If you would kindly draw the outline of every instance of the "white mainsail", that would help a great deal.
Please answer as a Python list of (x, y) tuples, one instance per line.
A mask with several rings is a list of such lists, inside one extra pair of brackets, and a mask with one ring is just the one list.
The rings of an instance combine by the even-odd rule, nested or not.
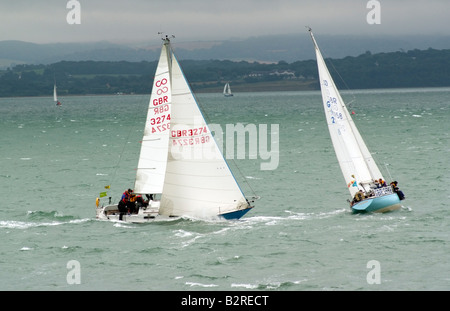
[(328, 70), (313, 34), (310, 29), (310, 34), (314, 44), (316, 53), (319, 75), (323, 103), (329, 130), (332, 141), (339, 164), (346, 182), (349, 186), (349, 190), (353, 198), (358, 189), (369, 190), (369, 184), (372, 184), (374, 179), (384, 179), (353, 121), (337, 88)]
[(172, 99), (171, 90), (171, 80), (170, 73), (171, 61), (170, 56), (171, 54), (169, 42), (165, 42), (161, 51), (160, 57), (153, 84), (148, 110), (137, 170), (134, 191), (140, 194), (158, 194), (162, 193), (163, 189), (169, 145), (169, 139), (171, 112), (171, 103)]

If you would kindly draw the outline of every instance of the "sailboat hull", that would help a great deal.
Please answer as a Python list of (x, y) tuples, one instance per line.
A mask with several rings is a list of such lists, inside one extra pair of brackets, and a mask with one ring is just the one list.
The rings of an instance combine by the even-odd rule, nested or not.
[(221, 214), (219, 216), (228, 220), (239, 219), (243, 216), (254, 207), (252, 206), (249, 207), (244, 209), (231, 212), (227, 213)]
[(354, 213), (358, 213), (373, 212), (382, 213), (397, 210), (401, 208), (401, 204), (398, 195), (394, 193), (395, 194), (391, 194), (373, 198), (369, 198), (355, 204), (351, 208)]
[[(160, 201), (153, 201), (146, 209), (140, 208), (137, 214), (133, 214), (125, 213), (121, 215), (120, 214), (117, 204), (97, 207), (96, 212), (96, 218), (100, 220), (119, 221), (130, 223), (145, 223), (152, 222), (156, 220), (161, 220), (168, 219), (179, 218), (179, 216), (175, 216), (161, 215), (159, 212)], [(227, 220), (237, 220), (244, 216), (244, 215), (254, 207), (251, 205), (250, 207), (243, 209), (218, 215), (218, 216)]]
[(126, 213), (120, 214), (117, 204), (115, 205), (109, 205), (96, 208), (96, 218), (100, 220), (118, 221), (122, 221), (128, 223), (146, 223), (158, 220), (172, 218), (174, 217), (159, 215), (159, 201), (152, 201), (150, 205), (144, 209), (140, 207), (138, 213), (132, 213), (134, 214)]

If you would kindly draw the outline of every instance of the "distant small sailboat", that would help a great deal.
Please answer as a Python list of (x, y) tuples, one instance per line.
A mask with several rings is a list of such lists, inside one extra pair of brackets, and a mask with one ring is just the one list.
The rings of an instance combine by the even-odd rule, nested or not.
[(54, 86), (53, 95), (55, 104), (57, 105), (55, 106), (61, 106), (61, 102), (58, 100), (57, 95), (57, 87), (55, 82)]
[(325, 113), (330, 134), (337, 158), (344, 177), (352, 198), (350, 205), (353, 212), (384, 212), (396, 210), (401, 207), (400, 201), (404, 199), (403, 193), (398, 189), (396, 180), (387, 186), (379, 169), (355, 125), (333, 80), (330, 74), (310, 28), (308, 28), (315, 48), (322, 96)]
[(229, 83), (226, 83), (224, 87), (223, 93), (225, 97), (229, 97), (233, 96), (233, 93), (231, 92), (231, 88)]
[[(163, 40), (163, 44), (153, 84), (135, 180), (134, 189), (124, 192), (123, 198), (138, 197), (137, 203), (131, 202), (128, 213), (122, 203), (100, 206), (99, 197), (96, 201), (96, 213), (98, 219), (109, 220), (118, 220), (135, 223), (149, 222), (156, 219), (184, 216), (209, 219), (210, 218), (239, 219), (253, 207), (242, 191), (232, 173), (205, 120), (171, 47), (170, 39), (166, 36)], [(107, 196), (106, 192), (101, 192), (100, 197)], [(144, 194), (149, 200), (142, 199)]]

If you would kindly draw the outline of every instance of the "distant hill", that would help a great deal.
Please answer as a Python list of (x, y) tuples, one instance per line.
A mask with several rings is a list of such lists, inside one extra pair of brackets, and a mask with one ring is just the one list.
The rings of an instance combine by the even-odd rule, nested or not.
[[(59, 96), (93, 94), (149, 94), (157, 64), (157, 60), (136, 62), (120, 61), (63, 61), (46, 65), (21, 64), (0, 72), (0, 97), (25, 96), (51, 96), (54, 81), (57, 80)], [(384, 53), (372, 53), (368, 51), (357, 56), (348, 56), (336, 59), (326, 59), (330, 64), (329, 68), (336, 69), (339, 75), (332, 71), (338, 87), (348, 89), (411, 87), (435, 87), (450, 86), (450, 49), (439, 50), (430, 48), (425, 50), (415, 50)], [(193, 89), (202, 92), (221, 92), (226, 81), (232, 83), (234, 91), (253, 91), (319, 89), (316, 61), (312, 55), (312, 59), (292, 62), (280, 61), (276, 63), (265, 63), (242, 61), (218, 60), (180, 60), (182, 67)], [(338, 85), (345, 80), (345, 85)]]
[[(40, 44), (18, 41), (0, 41), (0, 70), (19, 64), (50, 64), (62, 61), (127, 61), (131, 62), (148, 61), (156, 61), (159, 55), (160, 43), (158, 39), (147, 43), (133, 46), (115, 44), (107, 42), (85, 43), (64, 43)], [(314, 58), (311, 40), (306, 31), (304, 33), (272, 36), (263, 36), (232, 40), (187, 42), (178, 37), (172, 41), (179, 59), (202, 60), (216, 59), (221, 60), (270, 62), (271, 63), (281, 61), (292, 62)], [(359, 36), (334, 36), (315, 34), (325, 56), (333, 58), (340, 58), (348, 56), (356, 56), (369, 51), (373, 53), (403, 51), (415, 49), (450, 49), (450, 36), (375, 36), (371, 37)]]

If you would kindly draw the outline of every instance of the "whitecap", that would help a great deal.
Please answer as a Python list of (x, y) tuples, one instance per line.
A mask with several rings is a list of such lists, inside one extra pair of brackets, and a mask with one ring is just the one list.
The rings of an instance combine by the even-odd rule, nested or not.
[(190, 286), (192, 287), (196, 286), (203, 287), (218, 287), (218, 285), (214, 284), (205, 284), (193, 282), (186, 282), (185, 284)]
[(80, 219), (72, 220), (65, 222), (56, 222), (58, 221), (52, 222), (41, 223), (35, 222), (11, 221), (0, 221), (0, 228), (15, 229), (25, 229), (38, 227), (57, 226), (67, 224), (72, 224), (83, 223), (91, 220), (88, 218), (86, 219)]
[(181, 230), (176, 230), (175, 236), (182, 237), (186, 237), (194, 235), (190, 232), (186, 231), (179, 229)]
[(233, 283), (232, 282), (231, 287), (242, 288), (250, 289), (254, 289), (258, 288), (258, 285), (248, 284), (241, 284), (243, 283), (239, 284)]

